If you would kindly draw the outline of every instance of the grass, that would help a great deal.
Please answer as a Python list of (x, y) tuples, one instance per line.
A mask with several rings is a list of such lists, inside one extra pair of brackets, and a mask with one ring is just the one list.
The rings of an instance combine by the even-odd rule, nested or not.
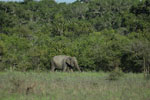
[(150, 81), (144, 79), (142, 74), (134, 74), (130, 73), (126, 74), (121, 78), (118, 80), (112, 81), (108, 80), (109, 75), (108, 73), (98, 72), (100, 73), (94, 72), (84, 72), (80, 73), (76, 72), (72, 73), (56, 72), (18, 72), (8, 71), (6, 72), (0, 72), (0, 100), (150, 100)]

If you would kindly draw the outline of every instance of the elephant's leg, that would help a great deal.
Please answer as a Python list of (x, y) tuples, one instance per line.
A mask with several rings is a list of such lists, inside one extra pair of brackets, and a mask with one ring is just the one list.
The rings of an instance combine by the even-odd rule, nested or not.
[(69, 72), (73, 72), (73, 69), (68, 67), (67, 68), (68, 73)]
[(70, 72), (73, 72), (73, 69), (70, 69)]
[(68, 73), (70, 70), (68, 66), (66, 70)]
[(63, 61), (62, 67), (64, 73), (68, 68), (68, 67), (65, 61)]
[(64, 73), (67, 69), (67, 67), (64, 67), (63, 70)]
[(53, 73), (55, 71), (55, 67), (52, 67), (51, 70)]
[(53, 61), (51, 61), (51, 71), (55, 71), (55, 65)]

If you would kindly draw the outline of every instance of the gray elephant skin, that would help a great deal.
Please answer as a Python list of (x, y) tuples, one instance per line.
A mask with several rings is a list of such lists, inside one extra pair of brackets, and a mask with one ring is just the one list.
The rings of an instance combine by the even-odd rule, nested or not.
[(78, 64), (76, 57), (74, 57), (63, 55), (57, 55), (59, 56), (54, 56), (51, 60), (51, 71), (59, 70), (66, 71), (69, 69), (72, 69), (73, 71), (74, 68), (81, 72), (81, 71)]

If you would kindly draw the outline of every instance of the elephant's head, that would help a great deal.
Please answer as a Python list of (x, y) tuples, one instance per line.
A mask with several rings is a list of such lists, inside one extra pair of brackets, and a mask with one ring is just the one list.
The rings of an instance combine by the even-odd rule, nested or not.
[(80, 71), (81, 73), (81, 71), (78, 64), (77, 59), (74, 57), (69, 57), (66, 59), (66, 63), (72, 67), (73, 68), (74, 67), (78, 69), (78, 71)]

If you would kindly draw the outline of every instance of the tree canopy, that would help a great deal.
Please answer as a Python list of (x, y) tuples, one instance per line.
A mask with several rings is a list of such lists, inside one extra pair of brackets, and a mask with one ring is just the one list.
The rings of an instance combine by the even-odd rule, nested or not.
[(50, 61), (53, 56), (58, 55), (65, 55), (76, 56), (79, 62), (81, 69), (85, 71), (101, 71), (99, 70), (107, 71), (111, 71), (117, 67), (121, 69), (125, 72), (142, 72), (144, 67), (150, 67), (150, 4), (150, 0), (141, 0), (143, 1), (135, 0), (78, 0), (74, 2), (69, 4), (63, 3), (57, 3), (53, 0), (42, 0), (38, 1), (32, 0), (24, 0), (24, 2), (0, 2), (0, 70), (4, 70), (9, 69), (25, 71), (32, 70), (50, 70)]

